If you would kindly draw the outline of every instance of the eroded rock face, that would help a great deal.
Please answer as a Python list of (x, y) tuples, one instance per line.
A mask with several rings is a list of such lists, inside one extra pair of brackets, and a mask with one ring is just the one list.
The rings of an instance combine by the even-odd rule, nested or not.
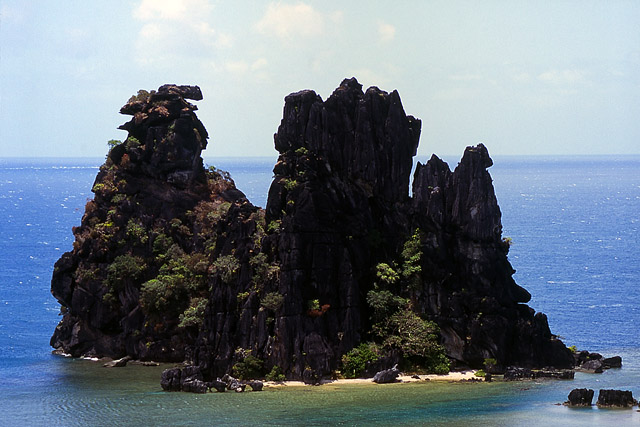
[[(372, 309), (366, 295), (377, 286), (379, 264), (397, 265), (407, 241), (415, 236), (420, 255), (413, 261), (411, 283), (397, 282), (392, 289), (423, 318), (437, 322), (449, 358), (479, 368), (487, 357), (504, 366), (571, 368), (574, 356), (550, 333), (546, 317), (526, 305), (531, 295), (515, 283), (507, 256), (508, 244), (501, 237), (501, 216), (487, 168), (493, 164), (485, 146), (468, 147), (455, 171), (436, 156), (416, 168), (411, 196), (408, 188), (422, 123), (404, 112), (398, 93), (369, 88), (365, 93), (356, 79), (347, 79), (325, 102), (312, 90), (286, 96), (283, 117), (274, 141), (280, 154), (264, 211), (250, 204), (225, 173), (204, 170), (200, 154), (208, 136), (186, 99), (201, 99), (200, 89), (171, 85), (127, 103), (121, 111), (135, 117), (122, 128), (129, 131), (130, 140), (113, 148), (95, 183), (96, 199), (88, 204), (72, 250), (57, 262), (51, 290), (67, 310), (51, 344), (74, 355), (89, 354), (170, 360), (190, 359), (208, 380), (230, 373), (232, 367), (248, 372), (281, 370), (287, 378), (316, 382), (338, 368), (343, 355), (372, 336)], [(386, 357), (390, 366), (399, 360), (393, 351)]]
[(185, 359), (198, 334), (202, 315), (209, 297), (209, 276), (215, 276), (222, 268), (212, 266), (213, 260), (230, 253), (232, 244), (225, 239), (237, 232), (242, 234), (249, 216), (257, 211), (236, 188), (228, 176), (215, 170), (205, 171), (200, 153), (207, 145), (207, 132), (195, 114), (196, 107), (184, 99), (201, 99), (199, 87), (166, 85), (151, 93), (141, 91), (122, 107), (121, 112), (135, 117), (121, 127), (129, 132), (127, 140), (112, 147), (96, 178), (93, 190), (95, 198), (87, 203), (81, 225), (73, 229), (75, 240), (72, 251), (64, 254), (55, 266), (52, 281), (52, 293), (62, 306), (63, 317), (51, 340), (52, 346), (74, 356), (106, 356), (117, 358), (127, 355), (137, 359), (180, 361)]
[(487, 149), (481, 144), (466, 149), (463, 158), (453, 172), (435, 155), (424, 165), (418, 163), (413, 184), (412, 223), (425, 233), (422, 239), (424, 255), (422, 259), (423, 287), (415, 295), (420, 302), (417, 306), (421, 313), (438, 322), (449, 356), (478, 366), (486, 358), (496, 359), (500, 365), (573, 367), (572, 357), (563, 344), (550, 333), (546, 316), (524, 305), (531, 297), (527, 291), (516, 284), (511, 276), (514, 272), (507, 258), (509, 243), (502, 239), (501, 214), (487, 168), (492, 165)]

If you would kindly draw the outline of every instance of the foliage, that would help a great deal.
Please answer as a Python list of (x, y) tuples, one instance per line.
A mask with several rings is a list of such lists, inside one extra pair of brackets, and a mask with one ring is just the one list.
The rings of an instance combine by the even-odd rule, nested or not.
[(305, 147), (299, 147), (299, 148), (295, 150), (295, 154), (299, 156), (306, 155), (309, 153), (308, 149)]
[(405, 299), (395, 295), (387, 290), (372, 290), (367, 293), (366, 302), (373, 310), (373, 317), (374, 325), (383, 321), (407, 305), (408, 301)]
[(232, 179), (229, 173), (229, 172), (219, 169), (212, 165), (208, 167), (207, 172), (211, 175), (212, 175), (214, 179), (218, 179), (221, 178), (227, 181), (232, 181)]
[(494, 358), (485, 358), (483, 364), (486, 369), (489, 366), (494, 366), (497, 364), (497, 360)]
[(284, 187), (287, 191), (291, 191), (296, 188), (298, 184), (297, 180), (288, 178), (284, 178), (282, 182)]
[(376, 331), (381, 338), (384, 347), (400, 350), (404, 357), (411, 359), (422, 366), (427, 372), (440, 373), (447, 373), (450, 367), (444, 348), (438, 342), (439, 327), (433, 322), (422, 319), (413, 311), (406, 309), (399, 311), (390, 317), (387, 322), (382, 324)]
[(282, 370), (278, 365), (274, 365), (271, 371), (267, 374), (266, 374), (265, 378), (267, 381), (280, 382), (285, 381), (286, 378)]
[(216, 204), (212, 210), (206, 215), (207, 219), (213, 223), (217, 223), (218, 221), (226, 216), (231, 206), (231, 202), (223, 202), (219, 204)]
[(369, 291), (367, 295), (367, 303), (372, 309), (372, 331), (375, 337), (385, 349), (399, 351), (405, 359), (411, 361), (414, 365), (419, 365), (428, 372), (445, 373), (449, 371), (449, 362), (445, 353), (444, 347), (439, 344), (439, 327), (433, 322), (422, 319), (415, 312), (411, 310), (409, 301), (386, 290), (376, 290)]
[(127, 236), (133, 240), (137, 241), (143, 244), (147, 242), (148, 240), (147, 230), (139, 223), (132, 218), (127, 222), (126, 232)]
[(473, 374), (477, 377), (485, 377), (486, 375), (485, 371), (481, 369), (477, 371)]
[(116, 205), (127, 199), (127, 195), (122, 193), (112, 196), (111, 203)]
[(376, 267), (376, 277), (383, 283), (387, 285), (391, 285), (397, 282), (399, 278), (398, 274), (392, 267), (385, 263), (379, 263)]
[(154, 238), (152, 248), (154, 255), (162, 259), (165, 257), (166, 253), (173, 244), (172, 238), (168, 236), (163, 233), (160, 233)]
[(319, 299), (315, 299), (311, 300), (308, 300), (307, 303), (307, 309), (310, 310), (320, 310), (320, 304)]
[(137, 102), (147, 102), (148, 98), (149, 98), (150, 94), (148, 91), (144, 90), (140, 89), (142, 90), (138, 90), (137, 94), (133, 95), (129, 98), (128, 103)]
[[(263, 376), (263, 361), (255, 356), (248, 354), (240, 361), (235, 364), (232, 369), (232, 375), (237, 378), (243, 380), (247, 380), (252, 379), (259, 378)], [(235, 353), (238, 355), (238, 352)]]
[(122, 142), (122, 141), (114, 139), (110, 139), (112, 140), (107, 141), (107, 144), (109, 148), (110, 149), (116, 146), (121, 144)]
[(132, 136), (128, 136), (128, 137), (125, 141), (125, 146), (127, 150), (131, 150), (140, 147), (141, 145), (140, 141), (136, 138)]
[(116, 257), (107, 269), (107, 276), (106, 281), (111, 290), (119, 290), (123, 288), (123, 285), (126, 280), (132, 280), (134, 281), (140, 278), (146, 267), (143, 258), (126, 254)]
[(240, 305), (242, 303), (249, 297), (250, 293), (248, 292), (239, 292), (237, 295), (237, 301)]
[(178, 326), (182, 328), (191, 327), (200, 327), (203, 322), (205, 310), (207, 303), (208, 302), (206, 298), (200, 298), (193, 298), (190, 305), (179, 317), (180, 322)]
[(240, 267), (239, 261), (232, 255), (226, 255), (218, 258), (212, 263), (212, 268), (214, 273), (220, 274), (221, 278), (224, 283), (231, 284), (237, 272)]
[(578, 351), (578, 349), (576, 345), (571, 345), (573, 346), (569, 346), (568, 349), (574, 354), (576, 354)]
[(416, 289), (420, 286), (420, 276), (422, 269), (420, 262), (422, 255), (420, 233), (419, 229), (416, 229), (414, 233), (405, 243), (401, 254), (403, 261), (401, 272), (402, 277), (406, 282), (409, 288)]
[(353, 349), (346, 354), (342, 356), (342, 362), (343, 366), (342, 373), (347, 378), (358, 378), (364, 373), (368, 365), (368, 364), (376, 362), (379, 358), (377, 347), (372, 343), (361, 343), (359, 346)]
[(146, 314), (158, 316), (174, 314), (184, 311), (188, 301), (188, 294), (182, 282), (181, 284), (181, 277), (177, 275), (158, 275), (157, 278), (148, 281), (143, 284), (140, 290), (140, 303), (143, 310)]
[(284, 301), (284, 296), (277, 292), (272, 292), (267, 294), (262, 298), (261, 302), (261, 306), (267, 309), (275, 312), (281, 307)]
[(272, 233), (280, 231), (281, 224), (281, 220), (272, 220), (267, 226), (267, 231), (270, 233)]

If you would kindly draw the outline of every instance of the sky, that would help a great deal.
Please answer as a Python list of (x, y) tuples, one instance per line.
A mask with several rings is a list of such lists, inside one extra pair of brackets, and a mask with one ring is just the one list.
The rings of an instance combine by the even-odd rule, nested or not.
[(399, 92), (406, 112), (422, 120), (422, 134), (418, 155), (461, 155), (466, 146), (484, 142), (492, 155), (640, 154), (640, 2), (635, 0), (463, 1), (289, 0), (277, 1), (223, 0), (64, 0), (2, 0), (0, 7), (0, 157), (104, 157), (108, 140), (127, 138), (117, 127), (130, 119), (117, 111), (139, 89), (153, 90), (166, 83), (200, 85), (205, 99), (197, 102), (199, 117), (211, 135), (205, 157), (274, 156), (273, 138), (281, 119), (285, 95), (304, 89), (313, 89), (325, 100), (344, 78), (356, 77), (361, 84)]

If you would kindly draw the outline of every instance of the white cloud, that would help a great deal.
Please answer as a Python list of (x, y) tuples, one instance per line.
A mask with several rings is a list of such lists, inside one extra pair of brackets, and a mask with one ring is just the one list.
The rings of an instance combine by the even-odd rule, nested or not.
[(138, 6), (133, 10), (133, 17), (142, 23), (136, 42), (137, 54), (137, 60), (142, 63), (156, 63), (172, 59), (188, 57), (197, 58), (208, 53), (213, 49), (231, 46), (231, 37), (215, 29), (211, 24), (213, 8), (208, 0), (142, 0)]
[(395, 37), (396, 28), (393, 25), (382, 22), (378, 24), (378, 35), (381, 42), (388, 42), (392, 41)]
[(278, 2), (269, 5), (265, 14), (255, 27), (261, 34), (272, 35), (282, 39), (290, 39), (294, 37), (310, 37), (322, 35), (325, 30), (325, 22), (327, 19), (332, 20), (342, 20), (342, 14), (325, 15), (317, 11), (310, 5), (300, 2), (293, 4), (285, 4)]
[(585, 76), (585, 73), (579, 70), (571, 69), (564, 70), (551, 70), (538, 75), (538, 80), (543, 82), (552, 84), (557, 85), (569, 85), (584, 84), (588, 82)]

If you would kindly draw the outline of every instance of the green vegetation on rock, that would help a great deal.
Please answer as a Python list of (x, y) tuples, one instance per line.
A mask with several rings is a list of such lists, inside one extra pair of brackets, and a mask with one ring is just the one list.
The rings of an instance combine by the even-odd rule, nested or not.
[(378, 353), (379, 351), (377, 346), (373, 343), (361, 343), (360, 345), (350, 351), (346, 354), (342, 356), (342, 375), (346, 378), (359, 378), (365, 371), (369, 364), (376, 362), (380, 357)]

